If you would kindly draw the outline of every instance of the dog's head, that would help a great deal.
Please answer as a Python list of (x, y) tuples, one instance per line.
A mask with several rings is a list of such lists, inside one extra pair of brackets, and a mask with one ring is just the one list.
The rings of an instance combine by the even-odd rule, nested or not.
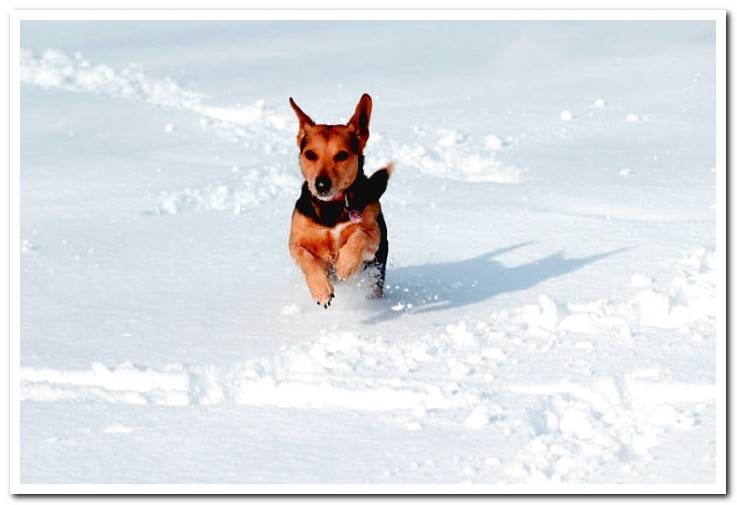
[(297, 136), (297, 144), (299, 148), (299, 163), (301, 171), (311, 193), (319, 199), (326, 201), (342, 198), (343, 192), (355, 181), (359, 167), (359, 160), (369, 136), (369, 124), (372, 107), (371, 97), (367, 94), (363, 94), (356, 107), (353, 115), (346, 125), (339, 124), (335, 125), (317, 124), (301, 110), (290, 96), (289, 102), (299, 121), (299, 128)]

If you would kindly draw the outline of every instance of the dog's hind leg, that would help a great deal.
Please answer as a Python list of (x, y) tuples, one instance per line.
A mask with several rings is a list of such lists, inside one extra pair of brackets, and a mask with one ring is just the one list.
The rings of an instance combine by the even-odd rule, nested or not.
[(377, 222), (381, 231), (381, 240), (377, 252), (373, 261), (367, 263), (367, 267), (373, 267), (375, 270), (375, 276), (373, 280), (369, 294), (369, 298), (382, 298), (385, 281), (386, 271), (386, 266), (388, 255), (388, 250), (387, 229), (382, 213), (377, 216)]
[(366, 264), (366, 267), (374, 270), (369, 292), (368, 298), (372, 299), (383, 298), (383, 290), (385, 279), (385, 274), (386, 264), (377, 261), (373, 261)]

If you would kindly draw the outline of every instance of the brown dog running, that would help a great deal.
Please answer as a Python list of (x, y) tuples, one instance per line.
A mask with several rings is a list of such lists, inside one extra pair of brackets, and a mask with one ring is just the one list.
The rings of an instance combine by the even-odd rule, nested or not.
[(299, 121), (297, 140), (300, 168), (305, 181), (293, 212), (289, 241), (290, 253), (303, 272), (312, 297), (318, 305), (328, 308), (334, 296), (332, 281), (346, 279), (368, 266), (376, 267), (376, 271), (370, 293), (372, 297), (382, 297), (388, 251), (387, 230), (379, 200), (385, 189), (392, 170), (391, 164), (367, 178), (363, 170), (363, 151), (369, 136), (369, 124), (373, 102), (368, 94), (363, 94), (350, 120), (344, 125), (317, 124), (290, 99), (290, 103)]

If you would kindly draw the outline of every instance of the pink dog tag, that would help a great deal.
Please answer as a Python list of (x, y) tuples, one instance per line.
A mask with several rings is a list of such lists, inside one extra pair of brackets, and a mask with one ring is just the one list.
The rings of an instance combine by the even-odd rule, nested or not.
[(349, 212), (349, 217), (350, 221), (354, 223), (358, 223), (362, 222), (362, 213), (356, 210), (352, 210), (350, 211)]

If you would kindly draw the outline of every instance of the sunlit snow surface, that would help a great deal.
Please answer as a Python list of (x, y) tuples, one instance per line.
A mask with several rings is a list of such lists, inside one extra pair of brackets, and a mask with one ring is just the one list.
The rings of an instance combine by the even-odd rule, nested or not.
[[(723, 251), (715, 250), (715, 33), (710, 22), (638, 22), (364, 22), (23, 22), (21, 32), (21, 480), (26, 483), (334, 483), (715, 482), (715, 267)], [(366, 166), (369, 173), (391, 159), (397, 166), (382, 203), (390, 231), (386, 299), (369, 301), (361, 278), (339, 286), (329, 311), (316, 306), (287, 250), (290, 215), (301, 184), (289, 95), (320, 123), (346, 121), (363, 91), (375, 99)]]

